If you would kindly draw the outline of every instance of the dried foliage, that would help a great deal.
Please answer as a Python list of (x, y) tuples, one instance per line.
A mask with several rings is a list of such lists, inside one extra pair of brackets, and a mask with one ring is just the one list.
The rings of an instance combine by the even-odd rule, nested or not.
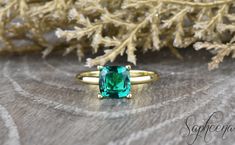
[[(72, 52), (76, 52), (80, 59), (84, 57), (87, 51), (91, 51), (96, 54), (100, 49), (104, 49), (104, 55), (94, 58), (87, 58), (87, 66), (103, 65), (109, 61), (114, 61), (117, 56), (126, 53), (128, 57), (128, 61), (136, 64), (135, 50), (140, 49), (144, 52), (149, 51), (158, 51), (162, 48), (169, 48), (177, 57), (181, 57), (176, 48), (186, 48), (193, 44), (196, 50), (204, 48), (210, 51), (215, 55), (209, 65), (209, 69), (217, 68), (219, 63), (222, 62), (223, 58), (228, 55), (235, 57), (235, 0), (111, 0), (47, 0), (43, 1), (39, 0), (6, 0), (0, 2), (0, 38), (3, 44), (0, 50), (0, 52), (17, 53), (23, 53), (29, 51), (42, 51), (44, 58), (55, 49), (62, 47), (61, 49), (65, 49), (65, 55)], [(47, 37), (54, 32), (59, 39), (55, 41), (53, 41)], [(19, 45), (20, 40), (24, 40), (25, 44)]]

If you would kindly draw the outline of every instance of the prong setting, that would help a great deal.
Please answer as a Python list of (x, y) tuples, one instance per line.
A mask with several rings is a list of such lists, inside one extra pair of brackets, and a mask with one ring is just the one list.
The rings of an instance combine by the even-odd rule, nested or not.
[(132, 98), (132, 94), (128, 94), (127, 97), (127, 99), (131, 99)]
[(125, 67), (129, 70), (131, 70), (131, 65), (126, 65)]
[(99, 98), (97, 99), (102, 99), (104, 97), (99, 93), (97, 97)]
[(103, 67), (104, 66), (99, 66), (101, 65), (97, 66), (97, 70), (101, 70)]
[[(105, 98), (126, 98), (129, 93), (130, 95), (131, 88), (130, 75), (130, 71), (125, 67), (127, 66), (103, 66), (99, 73), (99, 83), (100, 95), (104, 96), (102, 97)], [(123, 84), (124, 85), (119, 85), (119, 84)]]

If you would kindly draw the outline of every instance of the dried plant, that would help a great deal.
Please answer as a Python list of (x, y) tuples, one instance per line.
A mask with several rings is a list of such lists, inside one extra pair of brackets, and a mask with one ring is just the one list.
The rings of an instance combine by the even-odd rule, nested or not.
[[(219, 63), (222, 62), (224, 57), (231, 54), (235, 58), (235, 0), (111, 0), (49, 0), (45, 1), (35, 0), (5, 0), (0, 3), (0, 37), (3, 44), (0, 50), (1, 53), (24, 53), (28, 51), (42, 51), (45, 58), (51, 52), (56, 49), (65, 49), (65, 55), (75, 51), (80, 59), (84, 57), (86, 52), (91, 51), (96, 54), (100, 49), (104, 49), (104, 55), (93, 58), (87, 58), (87, 66), (103, 65), (109, 61), (114, 61), (117, 56), (126, 53), (128, 57), (128, 61), (136, 64), (135, 50), (140, 49), (144, 52), (149, 51), (158, 51), (163, 48), (169, 48), (179, 58), (182, 56), (177, 52), (178, 48), (186, 48), (193, 44), (196, 50), (204, 48), (210, 51), (215, 55), (209, 65), (209, 69), (217, 68)], [(59, 39), (55, 41), (47, 37), (55, 33)], [(26, 42), (19, 46), (19, 42)]]

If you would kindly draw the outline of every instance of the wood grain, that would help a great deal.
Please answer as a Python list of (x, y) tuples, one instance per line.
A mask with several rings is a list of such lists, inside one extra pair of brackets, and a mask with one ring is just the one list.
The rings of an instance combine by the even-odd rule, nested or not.
[[(235, 125), (234, 119), (235, 113), (235, 62), (232, 60), (225, 60), (218, 70), (208, 72), (206, 63), (209, 61), (210, 55), (206, 52), (193, 52), (189, 51), (183, 52), (184, 61), (177, 60), (166, 51), (160, 54), (156, 53), (139, 55), (138, 65), (133, 68), (152, 70), (159, 72), (161, 79), (151, 84), (134, 86), (132, 92), (134, 99), (108, 99), (100, 100), (96, 99), (98, 87), (81, 84), (75, 81), (74, 77), (76, 73), (95, 68), (88, 68), (84, 67), (84, 62), (78, 62), (76, 56), (62, 57), (56, 54), (42, 60), (40, 55), (22, 56), (16, 56), (0, 57), (0, 64), (1, 68), (0, 76), (0, 144), (7, 145), (146, 145), (187, 145), (187, 139), (180, 134), (180, 131), (184, 125), (185, 119), (190, 115), (197, 115), (197, 124), (208, 118), (210, 114), (216, 111), (222, 111), (224, 114), (223, 124), (227, 123)], [(234, 132), (226, 135), (226, 139), (222, 139), (218, 134), (211, 135), (210, 144), (217, 145), (223, 144), (228, 145), (235, 143)], [(127, 64), (121, 57), (114, 64)], [(206, 144), (201, 137), (193, 144)]]

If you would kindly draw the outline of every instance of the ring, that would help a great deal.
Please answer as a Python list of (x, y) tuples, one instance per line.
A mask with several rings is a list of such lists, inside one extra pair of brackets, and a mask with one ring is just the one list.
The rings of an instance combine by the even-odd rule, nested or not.
[(159, 79), (159, 75), (155, 72), (151, 71), (139, 70), (131, 70), (131, 65), (126, 65), (128, 66), (97, 66), (98, 71), (91, 71), (83, 72), (79, 74), (76, 75), (76, 79), (84, 83), (96, 85), (100, 85), (99, 86), (100, 93), (98, 94), (98, 98), (131, 98), (132, 96), (130, 92), (131, 92), (131, 85), (134, 85), (147, 83), (155, 81)]

